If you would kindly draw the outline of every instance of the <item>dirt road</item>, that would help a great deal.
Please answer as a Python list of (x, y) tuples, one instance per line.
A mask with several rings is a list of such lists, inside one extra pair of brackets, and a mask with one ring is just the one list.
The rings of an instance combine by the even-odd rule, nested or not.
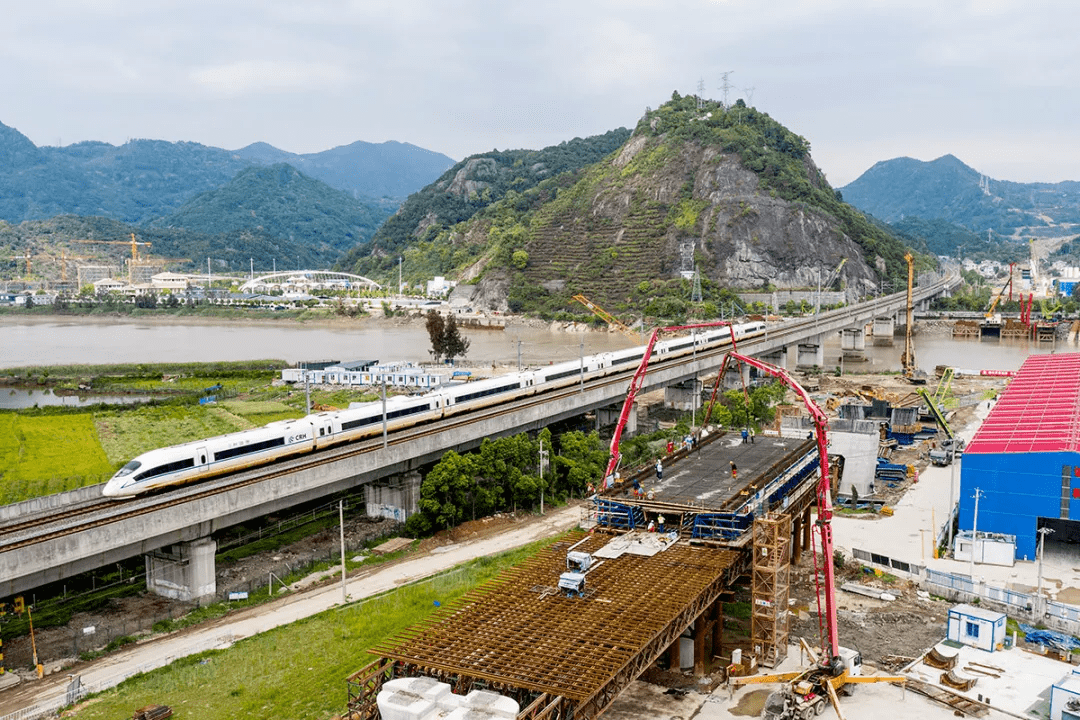
[[(321, 612), (343, 602), (340, 582), (289, 595), (281, 600), (226, 616), (218, 620), (165, 636), (152, 636), (145, 641), (92, 662), (81, 663), (40, 681), (23, 684), (0, 693), (0, 717), (16, 711), (62, 697), (71, 675), (81, 675), (83, 685), (97, 691), (114, 686), (129, 676), (167, 665), (174, 660), (213, 648), (224, 648), (239, 640)], [(503, 532), (436, 547), (420, 555), (389, 565), (375, 568), (350, 576), (345, 587), (349, 601), (356, 601), (444, 571), (466, 561), (503, 552), (575, 527), (582, 515), (581, 504), (572, 504)]]

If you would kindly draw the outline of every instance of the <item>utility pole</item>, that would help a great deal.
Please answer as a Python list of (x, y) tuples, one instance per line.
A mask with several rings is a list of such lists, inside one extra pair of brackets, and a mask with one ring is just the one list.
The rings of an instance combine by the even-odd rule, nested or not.
[(520, 373), (522, 369), (521, 352), (522, 342), (519, 338), (517, 341), (517, 369)]
[(305, 362), (302, 366), (304, 370), (305, 393), (306, 411), (306, 415), (311, 415), (311, 410), (310, 385), (309, 378), (309, 372)]
[(250, 267), (249, 278), (251, 280), (253, 280), (253, 258), (249, 258), (249, 263)]
[(1042, 592), (1042, 571), (1044, 548), (1045, 535), (1055, 532), (1052, 529), (1043, 527), (1036, 530), (1040, 537), (1039, 539), (1038, 554), (1038, 576), (1037, 595), (1041, 596)]
[(546, 458), (548, 454), (544, 447), (542, 436), (539, 440), (539, 465), (540, 487), (541, 491), (540, 498), (540, 514), (544, 515), (544, 492), (545, 488), (544, 475), (544, 467)]
[(951, 464), (951, 472), (949, 502), (947, 515), (948, 525), (948, 536), (947, 554), (953, 554), (954, 526), (954, 499), (956, 495), (957, 467), (958, 461), (954, 445), (953, 456)]
[(341, 586), (342, 602), (343, 606), (347, 602), (346, 579), (345, 548), (344, 522), (343, 515), (343, 499), (339, 499), (339, 523), (340, 527), (341, 561)]
[(969, 566), (969, 574), (971, 575), (973, 586), (974, 584), (974, 575), (975, 553), (977, 538), (977, 526), (978, 508), (979, 500), (982, 494), (979, 487), (974, 489), (974, 496), (975, 502), (974, 509), (972, 535), (972, 547)]
[(382, 374), (382, 413), (383, 449), (387, 449), (387, 420), (386, 397), (386, 371), (384, 370)]
[(579, 394), (583, 393), (584, 375), (584, 355), (583, 351), (584, 343), (584, 335), (582, 335), (580, 342), (580, 371)]
[(399, 273), (398, 294), (400, 295), (402, 292), (402, 256), (399, 256)]

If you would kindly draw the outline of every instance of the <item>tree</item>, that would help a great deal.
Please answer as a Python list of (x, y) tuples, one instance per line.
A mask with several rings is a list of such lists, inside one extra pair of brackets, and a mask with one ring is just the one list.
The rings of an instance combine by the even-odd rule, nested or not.
[(445, 341), (446, 323), (442, 315), (435, 310), (429, 310), (426, 316), (425, 326), (428, 333), (431, 346), (429, 353), (433, 356), (434, 362), (438, 363), (446, 351)]
[(456, 322), (455, 316), (451, 313), (445, 322), (442, 338), (442, 353), (450, 363), (456, 357), (465, 357), (471, 343), (469, 339), (462, 336)]

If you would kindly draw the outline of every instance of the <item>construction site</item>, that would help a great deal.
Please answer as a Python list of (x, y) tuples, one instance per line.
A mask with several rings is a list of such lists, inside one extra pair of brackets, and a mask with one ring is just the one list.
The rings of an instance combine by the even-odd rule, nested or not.
[[(940, 582), (934, 570), (864, 551), (868, 564), (847, 561), (833, 541), (833, 503), (886, 522), (928, 466), (956, 469), (965, 441), (951, 428), (944, 406), (956, 373), (940, 367), (935, 387), (914, 372), (914, 349), (908, 333), (899, 392), (816, 379), (813, 396), (785, 370), (732, 351), (717, 378), (749, 369), (759, 378), (779, 380), (796, 402), (779, 413), (775, 427), (756, 434), (746, 428), (708, 428), (673, 447), (653, 466), (620, 476), (617, 427), (603, 487), (594, 496), (582, 528), (558, 540), (531, 560), (371, 650), (377, 659), (348, 678), (348, 718), (594, 718), (610, 711), (609, 717), (765, 717), (774, 720), (805, 719), (828, 712), (843, 719), (848, 698), (861, 685), (858, 716), (878, 716), (900, 698), (917, 697), (899, 717), (1003, 714), (1028, 717), (1073, 718), (1080, 709), (1080, 680), (1072, 682), (1071, 653), (1055, 645), (1065, 633), (1037, 645), (1006, 632), (1006, 614), (961, 592), (951, 593), (958, 605), (917, 588), (920, 574)], [(950, 554), (954, 528), (950, 490), (947, 540), (932, 523), (931, 556)], [(647, 369), (649, 351), (628, 393), (623, 419)], [(978, 593), (973, 573), (967, 589)]]

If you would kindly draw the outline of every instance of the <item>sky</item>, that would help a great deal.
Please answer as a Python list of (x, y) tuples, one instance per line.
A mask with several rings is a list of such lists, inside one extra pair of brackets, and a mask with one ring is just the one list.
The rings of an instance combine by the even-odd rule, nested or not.
[(234, 150), (258, 140), (300, 154), (360, 141), (403, 141), (457, 158), (493, 149), (538, 148), (635, 124), (645, 111), (680, 93), (724, 100), (723, 73), (728, 72), (728, 102), (741, 98), (810, 141), (814, 159), (835, 188), (849, 183), (878, 161), (904, 156), (928, 160), (950, 153), (993, 179), (1024, 182), (1080, 180), (1080, 147), (1074, 130), (1080, 123), (1080, 5), (1071, 0), (568, 0), (529, 2), (480, 0), (39, 0), (5, 3), (0, 29), (0, 120), (43, 146), (97, 140), (119, 145), (134, 137), (193, 142)]

